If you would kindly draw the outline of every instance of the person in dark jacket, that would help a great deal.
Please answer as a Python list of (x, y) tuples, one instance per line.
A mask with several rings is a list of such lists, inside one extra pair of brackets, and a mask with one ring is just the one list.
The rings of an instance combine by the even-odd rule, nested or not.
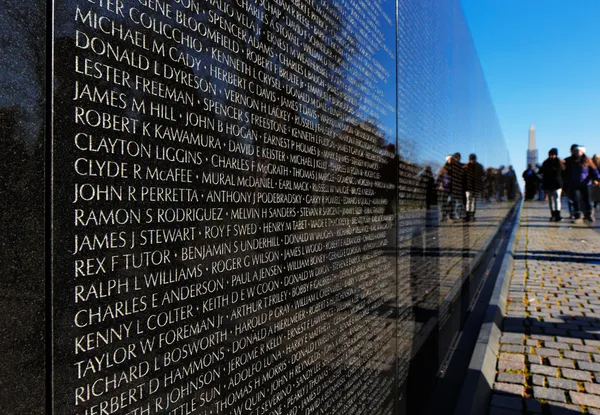
[(591, 204), (589, 188), (590, 184), (597, 186), (600, 179), (600, 175), (595, 165), (590, 158), (585, 155), (585, 147), (579, 146), (574, 149), (572, 157), (565, 160), (565, 176), (568, 183), (569, 198), (573, 201), (574, 215), (573, 223), (582, 223), (582, 211), (586, 220), (594, 222), (593, 209)]
[(483, 186), (485, 174), (483, 166), (477, 162), (477, 158), (475, 154), (469, 154), (469, 162), (463, 166), (464, 173), (466, 214), (465, 221), (475, 221), (476, 205), (476, 201), (481, 195), (483, 191)]
[(504, 170), (504, 166), (502, 164), (496, 172), (495, 179), (496, 196), (495, 199), (497, 202), (501, 202), (503, 200), (505, 184), (505, 175), (503, 171)]
[(439, 201), (441, 201), (442, 209), (442, 216), (441, 220), (443, 221), (447, 220), (451, 223), (455, 218), (455, 212), (454, 205), (456, 202), (453, 196), (453, 176), (452, 174), (454, 159), (452, 155), (448, 155), (446, 158), (446, 162), (441, 168), (437, 176), (437, 184), (439, 191)]
[[(563, 188), (562, 193), (567, 196), (569, 214), (569, 218), (572, 219), (574, 218), (573, 200), (570, 197), (570, 193), (568, 189), (568, 181), (566, 175), (566, 171), (563, 170)], [(574, 152), (578, 145), (579, 144), (572, 144), (570, 148), (570, 155), (564, 161), (565, 165), (570, 163), (570, 161), (574, 156)]]
[(506, 188), (507, 198), (509, 200), (514, 200), (516, 196), (517, 180), (516, 175), (515, 173), (512, 165), (509, 165), (505, 180), (506, 184)]
[(548, 154), (548, 158), (543, 163), (539, 172), (542, 176), (542, 187), (548, 195), (549, 206), (551, 213), (550, 221), (561, 221), (561, 197), (563, 182), (562, 178), (563, 170), (565, 170), (565, 163), (558, 158), (558, 151), (556, 148), (552, 148)]
[(522, 176), (525, 182), (525, 200), (533, 200), (538, 186), (538, 177), (535, 172), (532, 164), (529, 164), (527, 170), (524, 171)]
[(453, 161), (451, 166), (452, 184), (452, 189), (453, 197), (455, 201), (454, 207), (455, 211), (454, 216), (459, 219), (462, 215), (462, 212), (466, 203), (465, 196), (464, 188), (465, 182), (465, 178), (463, 169), (464, 165), (461, 161), (461, 154), (457, 152), (453, 154)]

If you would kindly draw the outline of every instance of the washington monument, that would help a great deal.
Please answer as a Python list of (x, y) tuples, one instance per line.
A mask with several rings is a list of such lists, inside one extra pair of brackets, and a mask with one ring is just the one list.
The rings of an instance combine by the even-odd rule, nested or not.
[(527, 166), (532, 165), (534, 168), (538, 162), (538, 152), (536, 146), (536, 139), (535, 128), (533, 124), (529, 127), (529, 141), (527, 153)]

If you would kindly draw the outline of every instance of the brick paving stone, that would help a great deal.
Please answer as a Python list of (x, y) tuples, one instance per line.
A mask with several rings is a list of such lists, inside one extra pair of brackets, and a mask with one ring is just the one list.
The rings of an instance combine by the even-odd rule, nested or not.
[(565, 392), (559, 389), (550, 388), (535, 386), (533, 388), (534, 397), (537, 399), (542, 399), (561, 402), (566, 402)]
[(584, 352), (570, 351), (565, 351), (564, 353), (564, 357), (569, 359), (573, 359), (585, 361), (590, 361), (589, 354)]
[(535, 374), (541, 374), (551, 376), (556, 376), (557, 374), (557, 369), (554, 367), (534, 364), (530, 366), (530, 371)]
[(505, 383), (512, 383), (521, 384), (521, 385), (525, 383), (525, 375), (516, 373), (499, 372), (496, 377), (496, 381), (498, 382)]
[(569, 393), (571, 399), (573, 403), (580, 405), (590, 406), (596, 408), (600, 408), (600, 396), (587, 393), (583, 393), (571, 391)]
[(561, 369), (562, 375), (567, 378), (572, 379), (584, 381), (590, 381), (591, 379), (591, 373), (586, 371), (563, 368), (565, 369)]
[(531, 335), (530, 338), (536, 340), (549, 341), (551, 342), (555, 340), (555, 336), (536, 334), (538, 335)]
[(533, 354), (528, 354), (527, 357), (528, 362), (532, 364), (542, 364), (543, 362), (543, 357)]
[(560, 352), (556, 349), (546, 348), (539, 348), (534, 351), (538, 354), (538, 355), (546, 357), (550, 357), (550, 356), (554, 357), (558, 357), (560, 356)]
[(583, 370), (596, 371), (600, 371), (600, 363), (595, 363), (583, 361), (577, 361), (577, 365), (579, 369)]
[(524, 353), (525, 351), (525, 346), (520, 345), (508, 344), (501, 344), (500, 351), (503, 352), (520, 353)]
[(595, 383), (587, 382), (585, 383), (584, 384), (585, 390), (586, 392), (598, 395), (600, 395), (600, 385), (599, 385)]
[(545, 377), (541, 375), (533, 375), (532, 377), (532, 381), (534, 385), (543, 386), (545, 386)]
[(502, 353), (498, 356), (500, 360), (516, 362), (523, 363), (525, 362), (525, 357), (523, 354), (509, 353)]
[(569, 343), (549, 341), (548, 342), (544, 342), (544, 346), (547, 348), (559, 349), (568, 350), (570, 349)]
[(576, 364), (572, 361), (574, 360), (560, 358), (556, 358), (550, 357), (549, 359), (550, 365), (558, 367), (570, 368), (574, 369)]
[(509, 360), (499, 360), (498, 363), (498, 369), (504, 371), (510, 370), (514, 370), (521, 371), (525, 369), (525, 363), (523, 362), (517, 362)]
[(599, 351), (597, 347), (591, 346), (585, 346), (577, 345), (573, 345), (573, 350), (581, 352), (587, 352), (592, 353), (597, 352)]
[(566, 389), (578, 391), (579, 389), (577, 382), (573, 380), (558, 378), (554, 378), (550, 377), (547, 379), (548, 385), (550, 388)]
[(507, 333), (509, 334), (503, 334), (500, 339), (500, 343), (505, 344), (513, 344), (522, 345), (525, 339), (525, 335), (523, 334)]
[(582, 340), (580, 339), (575, 339), (570, 337), (566, 337), (558, 336), (556, 339), (557, 342), (569, 343), (576, 344), (583, 344)]

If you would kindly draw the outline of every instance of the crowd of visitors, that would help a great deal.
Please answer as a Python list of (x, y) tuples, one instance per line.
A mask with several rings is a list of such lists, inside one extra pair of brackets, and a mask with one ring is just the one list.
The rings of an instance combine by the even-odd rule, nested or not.
[[(467, 163), (461, 163), (461, 154), (457, 152), (447, 156), (444, 164), (435, 178), (429, 166), (421, 176), (422, 187), (427, 189), (426, 199), (428, 208), (439, 201), (441, 208), (441, 220), (451, 222), (462, 218), (465, 222), (476, 221), (477, 201), (496, 202), (515, 200), (520, 194), (516, 174), (512, 166), (506, 166), (484, 168), (477, 160), (476, 154), (470, 154)], [(548, 157), (540, 166), (529, 165), (522, 175), (525, 182), (525, 200), (548, 200), (551, 221), (562, 221), (562, 207), (561, 198), (566, 197), (570, 218), (575, 223), (581, 223), (585, 220), (595, 222), (594, 209), (600, 205), (600, 154), (596, 154), (591, 158), (587, 156), (585, 147), (575, 144), (571, 148), (571, 155), (564, 159), (559, 158), (558, 149), (552, 148), (548, 153)]]
[(451, 222), (461, 218), (468, 222), (475, 220), (477, 200), (482, 198), (489, 202), (494, 201), (499, 202), (506, 199), (513, 200), (517, 197), (518, 189), (516, 175), (512, 166), (508, 166), (508, 171), (504, 172), (505, 167), (501, 166), (497, 169), (491, 167), (486, 169), (478, 162), (476, 154), (470, 154), (468, 162), (463, 165), (460, 153), (456, 153), (446, 156), (446, 162), (441, 168), (437, 176), (437, 183), (441, 201), (442, 211), (442, 221)]
[(584, 219), (591, 222), (595, 221), (594, 210), (600, 203), (600, 175), (598, 169), (600, 165), (600, 155), (596, 154), (591, 158), (587, 157), (585, 147), (573, 143), (570, 149), (571, 154), (563, 160), (558, 157), (558, 149), (552, 148), (548, 153), (548, 158), (539, 166), (529, 165), (522, 175), (525, 182), (525, 200), (534, 200), (537, 193), (539, 200), (548, 200), (551, 216), (550, 221), (562, 221), (562, 211), (561, 196), (566, 195), (570, 218), (575, 223), (582, 223)]

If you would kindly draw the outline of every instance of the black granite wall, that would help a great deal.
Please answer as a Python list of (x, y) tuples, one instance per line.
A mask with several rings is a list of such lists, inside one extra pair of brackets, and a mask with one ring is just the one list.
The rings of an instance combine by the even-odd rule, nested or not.
[[(2, 88), (8, 92), (2, 100), (2, 223), (3, 345), (11, 359), (2, 369), (7, 384), (0, 403), (4, 413), (111, 414), (399, 414), (413, 411), (411, 403), (426, 397), (465, 313), (454, 310), (476, 263), (513, 203), (504, 191), (507, 179), (493, 170), (508, 161), (507, 150), (459, 2), (411, 1), (392, 2), (241, 0), (64, 0), (54, 2), (46, 16), (43, 2), (32, 8), (2, 6)], [(479, 163), (467, 163), (472, 152)]]

